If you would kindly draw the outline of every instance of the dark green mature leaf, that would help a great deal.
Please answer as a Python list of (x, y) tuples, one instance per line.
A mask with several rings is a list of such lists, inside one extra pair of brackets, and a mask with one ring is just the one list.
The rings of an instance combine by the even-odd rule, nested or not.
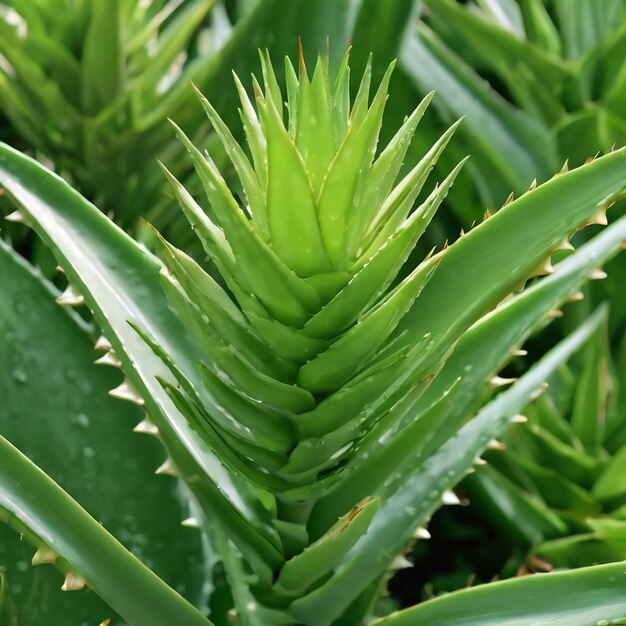
[(110, 535), (96, 520), (91, 517), (65, 492), (43, 472), (4, 438), (0, 436), (0, 519), (28, 533), (28, 537), (59, 557), (59, 567), (70, 570), (65, 583), (69, 591), (82, 585), (83, 580), (132, 626), (147, 624), (155, 626), (210, 626), (211, 622), (168, 586)]
[(99, 324), (108, 336), (134, 385), (143, 391), (150, 416), (156, 422), (165, 444), (179, 471), (185, 476), (203, 476), (208, 480), (192, 481), (204, 507), (216, 507), (231, 523), (231, 527), (250, 551), (245, 554), (268, 575), (269, 571), (258, 557), (259, 551), (269, 559), (277, 559), (276, 544), (278, 540), (275, 530), (269, 525), (269, 513), (260, 502), (252, 487), (230, 473), (176, 407), (157, 379), (171, 380), (169, 370), (131, 326), (129, 321), (155, 335), (192, 381), (199, 379), (196, 363), (199, 359), (198, 351), (167, 303), (159, 278), (159, 263), (62, 180), (32, 160), (4, 145), (0, 150), (0, 179), (5, 188), (32, 217), (39, 232), (51, 248), (73, 284), (79, 285)]
[[(0, 382), (0, 432), (58, 482), (113, 534), (156, 573), (195, 604), (203, 604), (203, 552), (199, 537), (193, 531), (181, 529), (180, 521), (189, 515), (170, 478), (154, 479), (154, 470), (162, 462), (163, 450), (157, 440), (132, 433), (132, 428), (141, 418), (141, 411), (127, 403), (123, 404), (107, 395), (108, 390), (120, 383), (121, 375), (110, 368), (92, 365), (96, 354), (84, 323), (76, 315), (70, 315), (54, 301), (55, 293), (34, 271), (4, 244), (0, 242), (0, 278), (3, 296), (0, 302), (0, 352), (2, 359)], [(9, 594), (5, 603), (19, 626), (28, 626), (40, 623), (68, 623), (74, 620), (98, 623), (111, 614), (95, 595), (64, 593), (60, 590), (62, 579), (51, 567), (27, 568), (34, 550), (3, 525), (0, 558)]]

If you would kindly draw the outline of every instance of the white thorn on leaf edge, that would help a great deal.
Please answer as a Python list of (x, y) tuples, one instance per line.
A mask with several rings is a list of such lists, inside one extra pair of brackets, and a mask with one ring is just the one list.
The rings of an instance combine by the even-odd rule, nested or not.
[(413, 538), (418, 539), (427, 540), (431, 538), (431, 535), (427, 529), (423, 527), (420, 527), (416, 528), (413, 534)]
[(405, 557), (403, 555), (399, 555), (394, 558), (390, 566), (390, 570), (394, 571), (401, 570), (414, 567), (414, 564)]
[(521, 424), (527, 423), (528, 422), (528, 418), (524, 415), (518, 414), (519, 415), (515, 415), (512, 419), (512, 423)]
[(155, 470), (155, 474), (160, 475), (164, 475), (179, 476), (175, 466), (169, 457)]
[(545, 391), (548, 387), (548, 383), (544, 382), (530, 395), (530, 400), (533, 401), (539, 398)]
[(100, 336), (97, 340), (95, 344), (94, 349), (100, 351), (107, 351), (112, 349), (112, 345), (111, 344), (104, 336)]
[(109, 391), (109, 395), (113, 397), (131, 402), (139, 406), (144, 406), (144, 401), (132, 384), (126, 378), (119, 386)]
[(46, 546), (41, 545), (37, 550), (32, 558), (31, 564), (34, 566), (45, 564), (52, 564), (56, 562), (57, 556), (51, 549)]
[(494, 376), (490, 381), (490, 384), (494, 387), (498, 387), (508, 385), (514, 383), (518, 378), (506, 378), (498, 376)]
[(461, 501), (455, 493), (451, 490), (447, 490), (443, 492), (441, 500), (443, 505), (460, 505)]
[(77, 306), (84, 304), (84, 298), (72, 285), (68, 285), (66, 289), (55, 301), (62, 306), (68, 306), (72, 307)]
[(592, 270), (588, 277), (591, 280), (601, 280), (606, 278), (607, 276), (606, 272), (599, 268)]
[(74, 572), (70, 571), (66, 575), (64, 582), (61, 588), (63, 592), (64, 591), (75, 591), (83, 589), (86, 585), (86, 581), (78, 574)]
[(181, 522), (181, 526), (191, 528), (200, 528), (200, 524), (198, 520), (197, 519), (193, 517), (189, 517)]
[(5, 220), (10, 222), (24, 224), (28, 224), (30, 223), (28, 219), (24, 214), (17, 210), (5, 216)]
[(111, 349), (102, 356), (93, 362), (99, 365), (105, 365), (119, 368), (122, 364), (118, 358), (114, 350)]
[(487, 461), (480, 457), (476, 457), (474, 461), (474, 465), (486, 465), (487, 463)]
[(137, 424), (133, 429), (134, 433), (146, 434), (156, 436), (160, 433), (159, 432), (158, 427), (146, 416), (142, 421)]
[(496, 439), (491, 439), (487, 444), (487, 448), (491, 450), (496, 450), (501, 451), (506, 450), (506, 444)]

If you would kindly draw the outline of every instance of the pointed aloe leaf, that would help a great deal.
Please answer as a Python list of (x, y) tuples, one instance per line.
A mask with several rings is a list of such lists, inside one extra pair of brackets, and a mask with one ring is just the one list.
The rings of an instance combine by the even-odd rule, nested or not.
[(181, 183), (169, 171), (166, 167), (160, 164), (161, 168), (170, 184), (187, 220), (198, 237), (205, 251), (216, 267), (244, 311), (252, 310), (259, 314), (266, 313), (265, 307), (251, 291), (244, 276), (239, 275), (236, 268), (234, 254), (222, 231), (203, 210)]
[(264, 51), (259, 50), (259, 54), (265, 91), (265, 96), (266, 100), (271, 101), (282, 121), (283, 101), (281, 90), (277, 80), (268, 50)]
[[(291, 626), (291, 620), (284, 612), (278, 609), (269, 609), (261, 605), (255, 597), (251, 588), (253, 583), (250, 578), (246, 561), (242, 554), (235, 549), (229, 541), (226, 530), (219, 520), (204, 518), (202, 524), (203, 530), (210, 539), (211, 545), (215, 547), (220, 556), (221, 563), (224, 569), (230, 595), (232, 595), (237, 621), (242, 626)], [(232, 620), (232, 613), (229, 611), (221, 623), (226, 623)]]
[(331, 270), (322, 240), (311, 185), (305, 165), (280, 117), (271, 101), (259, 102), (259, 109), (267, 141), (268, 176), (267, 205), (269, 225), (272, 247), (285, 264), (291, 268), (301, 277)]
[(302, 552), (285, 563), (281, 571), (276, 584), (277, 591), (289, 594), (298, 594), (304, 591), (337, 566), (348, 551), (367, 530), (380, 504), (378, 499), (368, 500), (354, 507), (350, 512), (340, 518), (332, 528), (322, 537), (310, 545)]
[(578, 350), (597, 328), (600, 320), (595, 316), (586, 321), (581, 327), (550, 351), (511, 387), (485, 406), (476, 417), (458, 432), (458, 437), (452, 438), (422, 465), (409, 474), (396, 474), (388, 486), (388, 497), (384, 499), (366, 535), (357, 542), (330, 579), (306, 596), (292, 603), (291, 610), (295, 617), (314, 626), (330, 623), (339, 617), (367, 586), (388, 568), (394, 556), (404, 550), (411, 539), (416, 527), (424, 525), (440, 504), (443, 493), (459, 481), (492, 439), (500, 436), (509, 426), (512, 418), (538, 393), (544, 380), (559, 366)]
[[(395, 63), (391, 63), (380, 85), (370, 108), (361, 124), (352, 121), (342, 145), (332, 163), (322, 186), (317, 204), (318, 213), (323, 240), (333, 267), (340, 270), (345, 264), (345, 257), (350, 214), (358, 207), (359, 186), (364, 184), (365, 175), (373, 160), (387, 97), (387, 88)], [(355, 112), (358, 104), (355, 100)]]
[(96, 0), (92, 3), (91, 16), (83, 44), (81, 64), (82, 73), (81, 88), (81, 96), (82, 110), (91, 115), (98, 114), (121, 94), (125, 82), (124, 67), (124, 50), (121, 0)]
[(352, 255), (355, 247), (363, 235), (365, 230), (382, 205), (384, 201), (389, 195), (397, 178), (413, 136), (417, 127), (434, 95), (434, 90), (424, 98), (398, 131), (371, 166), (367, 179), (365, 188), (360, 198), (358, 210), (351, 214), (348, 239), (348, 253)]
[(351, 422), (352, 439), (356, 436), (364, 422), (372, 417), (391, 395), (394, 380), (397, 376), (399, 366), (409, 364), (409, 368), (413, 369), (427, 357), (431, 346), (430, 335), (425, 335), (412, 348), (400, 350), (382, 359), (375, 359), (371, 366), (365, 366), (346, 384), (334, 393), (321, 400), (313, 411), (296, 415), (300, 439), (319, 438)]
[(554, 23), (550, 17), (547, 7), (541, 0), (531, 0), (521, 4), (520, 9), (523, 17), (527, 38), (536, 45), (552, 55), (562, 56), (562, 45), (559, 33)]
[(193, 381), (200, 384), (196, 364), (201, 355), (169, 307), (159, 280), (160, 264), (60, 178), (31, 159), (2, 143), (0, 147), (0, 183), (31, 219), (38, 233), (49, 246), (71, 282), (80, 288), (87, 303), (114, 349), (132, 383), (141, 393), (151, 417), (157, 425), (166, 446), (182, 476), (204, 477), (199, 481), (194, 478), (196, 488), (201, 490), (203, 503), (218, 507), (230, 516), (232, 529), (242, 537), (250, 535), (267, 542), (272, 533), (268, 513), (249, 486), (226, 470), (221, 462), (173, 404), (157, 379), (171, 378), (167, 367), (133, 329), (129, 322), (147, 330)]
[(354, 322), (367, 306), (380, 297), (393, 281), (413, 250), (417, 242), (426, 229), (439, 206), (446, 196), (463, 164), (463, 161), (451, 173), (410, 216), (384, 243), (373, 256), (360, 265), (360, 269), (349, 283), (324, 307), (305, 324), (304, 331), (316, 337), (336, 336)]
[[(303, 323), (307, 317), (307, 310), (315, 311), (319, 306), (319, 299), (315, 290), (299, 278), (254, 231), (214, 164), (203, 155), (180, 129), (176, 127), (177, 134), (190, 154), (196, 171), (202, 182), (208, 198), (232, 249), (238, 266), (238, 278), (245, 279), (245, 286), (250, 293), (255, 293), (277, 318), (286, 323)], [(271, 232), (271, 209), (269, 209), (270, 228)]]
[(493, 308), (526, 279), (564, 239), (587, 220), (613, 203), (626, 190), (626, 150), (620, 150), (568, 173), (556, 177), (506, 206), (453, 244), (442, 259), (432, 280), (428, 282), (422, 294), (401, 321), (395, 332), (396, 340), (389, 343), (386, 350), (392, 352), (404, 345), (409, 345), (424, 334), (432, 333), (434, 343), (440, 347), (433, 354), (446, 350), (468, 327)]
[(302, 366), (298, 375), (298, 383), (313, 392), (335, 390), (352, 378), (369, 356), (373, 354), (393, 331), (402, 317), (422, 291), (435, 272), (441, 259), (441, 254), (420, 265), (385, 298), (362, 316), (360, 320), (330, 346), (330, 348)]
[(566, 535), (568, 531), (568, 527), (549, 506), (544, 503), (541, 498), (520, 488), (509, 479), (498, 472), (494, 467), (488, 465), (478, 469), (475, 475), (468, 476), (462, 484), (463, 492), (485, 517), (491, 526), (506, 532), (511, 541), (519, 542), (526, 547), (533, 547), (549, 539)]
[(348, 48), (345, 53), (338, 71), (333, 88), (332, 101), (332, 109), (331, 113), (335, 144), (335, 149), (338, 150), (346, 133), (350, 114), (350, 71), (349, 62), (350, 48)]
[(259, 334), (271, 348), (273, 352), (284, 358), (302, 362), (309, 360), (314, 356), (328, 348), (329, 342), (325, 340), (310, 336), (306, 332), (286, 326), (275, 320), (264, 318), (249, 312), (248, 317), (251, 323), (257, 330)]
[(286, 55), (284, 60), (285, 70), (285, 79), (287, 95), (288, 128), (291, 139), (295, 142), (297, 134), (298, 111), (299, 101), (299, 80), (290, 58)]
[(626, 465), (626, 448), (623, 447), (616, 453), (598, 478), (593, 487), (593, 493), (595, 497), (605, 501), (609, 501), (620, 496), (626, 492), (626, 481), (624, 480)]
[(205, 312), (209, 318), (206, 324), (215, 329), (224, 340), (249, 358), (261, 373), (269, 374), (278, 379), (283, 380), (293, 375), (293, 366), (281, 359), (258, 337), (247, 319), (218, 283), (189, 256), (161, 239), (170, 270), (181, 285), (188, 297), (199, 310)]
[(235, 169), (243, 187), (250, 208), (252, 219), (258, 233), (266, 239), (270, 236), (267, 227), (268, 218), (265, 194), (262, 188), (256, 173), (243, 150), (232, 134), (230, 130), (204, 95), (197, 91), (201, 103), (214, 129), (218, 135)]
[(623, 624), (626, 617), (626, 603), (624, 599), (622, 582), (626, 572), (626, 563), (613, 563), (574, 570), (526, 576), (479, 586), (451, 593), (408, 609), (394, 613), (372, 623), (376, 626), (413, 626), (417, 624), (428, 624), (432, 626), (490, 626), (494, 624), (522, 626), (534, 626), (546, 624), (553, 626), (607, 626)]
[[(203, 382), (211, 397), (221, 407), (219, 412), (230, 415), (229, 423), (250, 434), (249, 442), (264, 448), (281, 452), (287, 452), (293, 444), (293, 436), (289, 429), (289, 425), (282, 415), (258, 404), (256, 399), (244, 397), (239, 390), (223, 383), (217, 374), (207, 367), (201, 366), (201, 375)], [(209, 413), (214, 413), (209, 407)]]
[(332, 159), (336, 152), (334, 135), (331, 120), (331, 100), (328, 71), (325, 60), (319, 56), (310, 84), (303, 82), (299, 97), (300, 109), (298, 115), (297, 126), (298, 130), (297, 139), (297, 146), (306, 164), (306, 169), (309, 174), (313, 191), (315, 198), (319, 195), (320, 190)]
[[(344, 480), (329, 495), (318, 502), (311, 517), (317, 527), (327, 528), (341, 512), (352, 505), (382, 482), (380, 466), (399, 468), (408, 460), (418, 462), (421, 454), (424, 458), (455, 433), (479, 401), (484, 389), (483, 385), (503, 367), (513, 351), (522, 344), (545, 315), (556, 308), (585, 281), (590, 272), (619, 251), (626, 240), (626, 219), (622, 218), (579, 249), (570, 257), (556, 266), (555, 272), (486, 317), (465, 333), (440, 372), (424, 392), (415, 391), (422, 406), (433, 406), (451, 390), (451, 405), (425, 433), (421, 421), (425, 420), (410, 394), (391, 410), (393, 420), (400, 423), (400, 431), (387, 440), (385, 446), (374, 445), (367, 458), (362, 458), (358, 449), (346, 470)], [(418, 454), (420, 447), (424, 447), (423, 453)]]
[[(369, 259), (400, 226), (409, 214), (428, 177), (461, 121), (457, 120), (440, 138), (413, 169), (402, 179), (385, 200), (367, 226), (367, 230), (356, 251), (358, 258), (353, 267), (362, 267)], [(459, 172), (469, 157), (465, 157), (456, 166), (440, 186), (446, 194)], [(428, 197), (431, 202), (437, 199), (438, 188)]]
[(315, 288), (320, 296), (322, 303), (326, 303), (334, 297), (350, 280), (352, 276), (347, 272), (341, 271), (339, 272), (332, 272), (320, 274), (307, 278), (306, 281)]
[[(595, 499), (589, 492), (552, 469), (538, 464), (528, 458), (517, 453), (509, 451), (507, 458), (515, 465), (524, 471), (531, 480), (537, 491), (550, 506), (562, 509), (577, 509), (590, 514), (596, 514), (599, 508)], [(512, 476), (513, 481), (516, 476)]]
[[(248, 144), (254, 163), (254, 168), (263, 192), (267, 190), (267, 167), (266, 140), (255, 110), (249, 97), (238, 76), (233, 71), (233, 78), (235, 82), (241, 103), (240, 115)], [(263, 224), (259, 219), (259, 225), (263, 233), (269, 234), (269, 227), (267, 221), (267, 215), (258, 215), (257, 217), (265, 220)]]
[(350, 124), (358, 127), (363, 123), (368, 111), (369, 97), (372, 74), (372, 66), (373, 56), (370, 52), (359, 86), (356, 96), (353, 101), (349, 119)]
[(0, 436), (0, 511), (5, 510), (27, 528), (46, 546), (66, 562), (71, 570), (77, 574), (124, 619), (132, 624), (150, 623), (159, 626), (187, 625), (210, 626), (211, 622), (168, 586), (110, 535), (98, 522), (91, 517), (63, 490), (5, 439)]
[(540, 426), (531, 423), (528, 430), (532, 435), (537, 450), (536, 455), (541, 463), (549, 464), (554, 469), (571, 480), (579, 484), (586, 484), (592, 475), (600, 469), (602, 462), (599, 457), (571, 447)]

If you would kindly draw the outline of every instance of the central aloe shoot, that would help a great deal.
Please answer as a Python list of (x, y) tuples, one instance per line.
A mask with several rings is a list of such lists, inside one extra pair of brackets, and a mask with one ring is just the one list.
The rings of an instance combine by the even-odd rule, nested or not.
[[(223, 287), (192, 258), (163, 241), (165, 264), (162, 277), (169, 299), (202, 351), (198, 383), (194, 385), (154, 343), (179, 383), (163, 383), (177, 406), (231, 471), (275, 498), (268, 500), (275, 530), (265, 538), (261, 552), (277, 578), (270, 590), (271, 573), (253, 565), (269, 604), (282, 604), (303, 593), (336, 565), (366, 529), (377, 507), (378, 499), (362, 501), (356, 490), (323, 513), (310, 517), (314, 502), (327, 495), (366, 458), (391, 423), (409, 410), (420, 382), (434, 372), (428, 335), (409, 341), (397, 327), (435, 271), (443, 253), (432, 256), (397, 281), (400, 272), (460, 170), (460, 165), (413, 210), (430, 172), (455, 129), (451, 128), (405, 176), (398, 179), (410, 141), (431, 97), (423, 101), (384, 149), (376, 151), (393, 63), (370, 100), (371, 66), (367, 66), (354, 102), (350, 103), (348, 55), (331, 83), (327, 61), (320, 58), (310, 78), (301, 55), (299, 75), (286, 59), (286, 97), (281, 91), (268, 55), (262, 55), (263, 86), (253, 79), (255, 105), (235, 75), (250, 158), (204, 96), (200, 100), (237, 173), (242, 193), (235, 195), (209, 155), (203, 153), (177, 128), (202, 182), (211, 209), (206, 212), (168, 171), (164, 170), (187, 217), (227, 288)], [(340, 514), (347, 514), (329, 534), (311, 548), (311, 543), (326, 533)], [(410, 403), (401, 404), (410, 390)]]

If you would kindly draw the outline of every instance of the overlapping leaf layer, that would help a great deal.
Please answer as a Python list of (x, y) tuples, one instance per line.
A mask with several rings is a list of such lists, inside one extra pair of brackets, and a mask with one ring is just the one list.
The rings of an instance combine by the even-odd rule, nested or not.
[[(370, 71), (367, 67), (354, 101), (350, 102), (348, 57), (333, 79), (323, 58), (308, 75), (302, 56), (298, 72), (286, 61), (286, 93), (282, 93), (268, 55), (262, 55), (262, 81), (253, 80), (253, 98), (236, 77), (248, 150), (241, 147), (208, 101), (199, 98), (241, 182), (231, 190), (215, 163), (178, 129), (208, 200), (192, 196), (164, 166), (165, 174), (208, 258), (193, 258), (161, 238), (162, 261), (157, 260), (56, 176), (8, 147), (0, 147), (0, 180), (23, 214), (53, 251), (71, 284), (60, 303), (87, 304), (107, 338), (97, 346), (109, 350), (102, 360), (123, 368), (129, 379), (111, 394), (144, 406), (148, 414), (136, 430), (159, 437), (170, 456), (157, 472), (178, 475), (188, 486), (197, 513), (185, 524), (200, 526), (221, 560), (240, 622), (248, 625), (357, 623), (370, 614), (389, 574), (407, 564), (401, 555), (411, 541), (429, 536), (424, 526), (439, 505), (458, 501), (451, 490), (541, 390), (542, 383), (594, 332), (587, 323), (469, 421), (485, 387), (536, 327), (625, 242), (626, 224), (620, 222), (558, 265), (553, 275), (516, 294), (530, 276), (552, 271), (549, 261), (577, 228), (603, 221), (606, 209), (625, 191), (626, 152), (618, 151), (530, 190), (451, 244), (415, 263), (416, 246), (463, 164), (455, 165), (438, 185), (426, 181), (456, 128), (454, 124), (416, 163), (403, 167), (405, 155), (430, 96), (409, 116), (387, 146), (377, 146), (392, 66), (370, 96)], [(37, 509), (37, 540), (58, 551), (69, 544), (62, 528), (44, 526), (45, 511)], [(102, 596), (122, 615), (141, 615), (141, 602), (106, 585)], [(62, 556), (97, 591), (100, 571), (87, 554)], [(0, 485), (4, 508), (23, 525), (30, 521), (11, 485)], [(129, 562), (128, 566), (149, 592), (158, 593), (159, 583)], [(44, 484), (33, 472), (34, 490)]]

